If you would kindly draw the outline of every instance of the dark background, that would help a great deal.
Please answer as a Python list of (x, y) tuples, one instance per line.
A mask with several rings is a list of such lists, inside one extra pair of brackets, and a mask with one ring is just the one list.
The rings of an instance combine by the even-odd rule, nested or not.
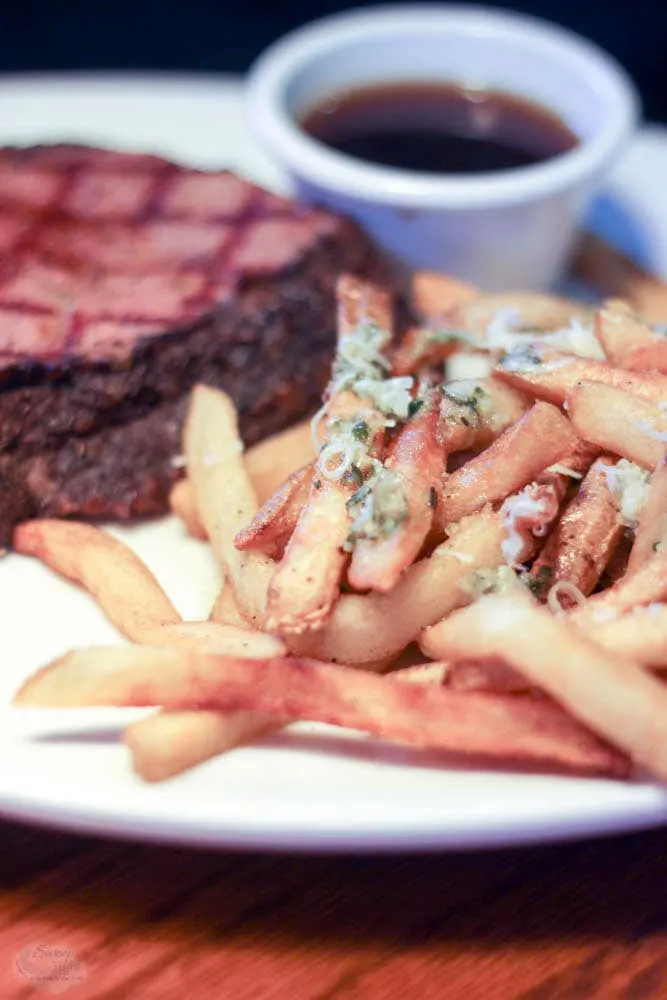
[[(203, 72), (244, 72), (264, 47), (291, 28), (329, 13), (360, 5), (329, 0), (222, 0), (216, 3), (203, 0), (138, 0), (134, 2), (95, 0), (5, 0), (0, 9), (0, 72), (58, 70), (173, 70)], [(520, 0), (511, 4), (500, 1), (493, 6), (508, 7), (548, 18), (593, 39), (613, 53), (633, 76), (642, 93), (647, 117), (667, 122), (667, 0)]]

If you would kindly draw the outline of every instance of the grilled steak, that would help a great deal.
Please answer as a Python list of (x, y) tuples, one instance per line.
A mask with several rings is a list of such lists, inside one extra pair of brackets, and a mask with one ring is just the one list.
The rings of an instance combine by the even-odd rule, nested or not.
[(316, 405), (326, 380), (335, 336), (334, 282), (341, 271), (384, 278), (383, 263), (359, 230), (346, 220), (281, 199), (227, 172), (209, 173), (185, 169), (156, 157), (69, 146), (0, 150), (0, 542), (6, 543), (16, 520), (36, 513), (121, 518), (164, 512), (170, 486), (179, 474), (180, 431), (188, 391), (199, 380), (223, 388), (233, 396), (239, 408), (242, 435), (248, 444), (310, 412)]

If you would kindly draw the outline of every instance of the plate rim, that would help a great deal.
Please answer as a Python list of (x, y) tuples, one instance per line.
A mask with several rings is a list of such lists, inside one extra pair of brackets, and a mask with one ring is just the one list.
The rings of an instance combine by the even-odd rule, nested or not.
[[(571, 841), (598, 836), (614, 836), (667, 824), (667, 796), (648, 798), (629, 809), (612, 801), (590, 814), (586, 811), (555, 817), (541, 813), (529, 818), (521, 814), (514, 820), (504, 813), (499, 830), (474, 820), (469, 830), (463, 822), (447, 828), (422, 816), (419, 829), (389, 823), (385, 815), (377, 823), (355, 824), (354, 820), (320, 827), (311, 819), (309, 825), (284, 819), (270, 827), (258, 822), (235, 822), (210, 815), (193, 821), (172, 818), (168, 821), (146, 815), (89, 806), (87, 810), (70, 802), (58, 805), (29, 792), (7, 792), (0, 777), (0, 816), (10, 820), (80, 833), (207, 848), (311, 852), (366, 852), (491, 850), (535, 844)], [(122, 71), (103, 71), (0, 74), (0, 106), (5, 93), (30, 96), (30, 91), (56, 88), (62, 97), (69, 90), (80, 92), (81, 86), (125, 91), (124, 100), (139, 87), (183, 95), (186, 90), (194, 98), (202, 90), (216, 90), (242, 102), (243, 79), (235, 74)], [(667, 141), (667, 126), (649, 122), (636, 135)]]

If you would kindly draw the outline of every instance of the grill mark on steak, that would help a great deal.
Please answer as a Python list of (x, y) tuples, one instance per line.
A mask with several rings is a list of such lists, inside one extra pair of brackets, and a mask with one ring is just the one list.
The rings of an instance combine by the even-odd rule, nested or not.
[[(344, 270), (385, 281), (388, 272), (376, 251), (353, 224), (319, 210), (294, 204), (229, 174), (189, 170), (155, 157), (68, 146), (0, 151), (0, 544), (6, 543), (15, 520), (37, 513), (121, 518), (165, 512), (169, 487), (180, 473), (171, 461), (180, 451), (181, 422), (190, 388), (199, 381), (226, 389), (237, 403), (243, 439), (249, 444), (315, 410), (327, 379), (335, 338), (335, 280)], [(12, 179), (13, 199), (1, 193), (3, 173)]]

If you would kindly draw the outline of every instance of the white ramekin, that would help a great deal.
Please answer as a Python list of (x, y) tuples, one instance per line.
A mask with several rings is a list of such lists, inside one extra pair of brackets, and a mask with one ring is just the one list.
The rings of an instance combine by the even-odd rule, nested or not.
[[(633, 130), (639, 112), (636, 91), (624, 71), (601, 49), (570, 32), (534, 18), (480, 7), (422, 5), (377, 7), (329, 17), (294, 32), (271, 46), (252, 68), (247, 85), (247, 113), (252, 130), (291, 178), (296, 196), (354, 217), (377, 241), (409, 266), (456, 274), (491, 290), (513, 287), (543, 288), (557, 280), (573, 247), (578, 223), (597, 188)], [(304, 133), (298, 122), (305, 111), (327, 97), (362, 86), (404, 80), (453, 81), (503, 90), (533, 99), (559, 114), (581, 139), (573, 151), (536, 166), (472, 176), (433, 176), (369, 164), (336, 152)]]

